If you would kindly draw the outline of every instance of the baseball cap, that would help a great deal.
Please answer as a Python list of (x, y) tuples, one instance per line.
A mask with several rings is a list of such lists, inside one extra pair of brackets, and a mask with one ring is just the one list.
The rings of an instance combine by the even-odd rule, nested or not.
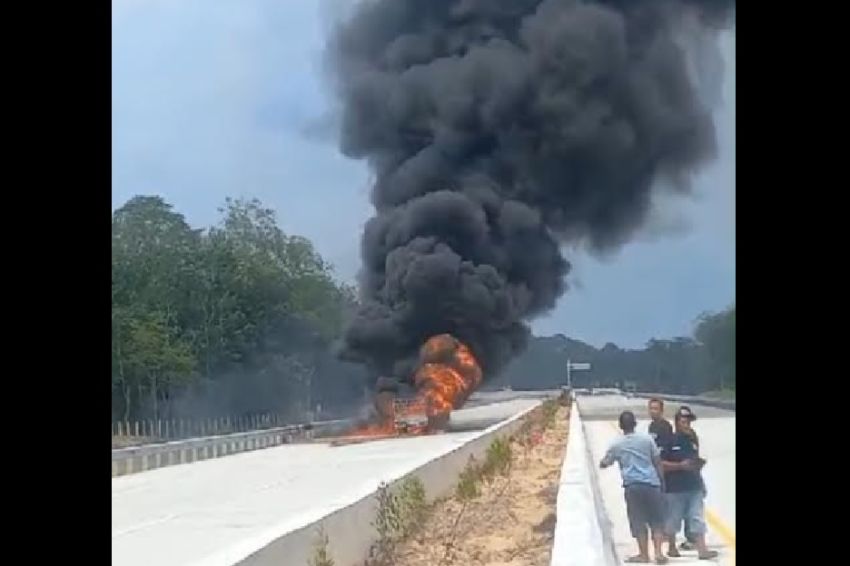
[(690, 408), (689, 406), (683, 405), (678, 410), (675, 415), (676, 418), (683, 417), (687, 418), (691, 421), (697, 420), (697, 417)]

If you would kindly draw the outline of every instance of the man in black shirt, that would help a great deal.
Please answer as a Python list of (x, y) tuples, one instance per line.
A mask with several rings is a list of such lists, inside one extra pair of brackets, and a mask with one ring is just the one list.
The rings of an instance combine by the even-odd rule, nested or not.
[(699, 457), (698, 446), (694, 441), (691, 424), (696, 417), (688, 407), (682, 406), (675, 416), (675, 432), (662, 443), (661, 456), (665, 477), (664, 484), (668, 510), (668, 521), (667, 534), (670, 538), (670, 546), (668, 556), (677, 557), (679, 553), (675, 546), (675, 536), (684, 520), (688, 529), (693, 537), (700, 560), (706, 560), (714, 558), (718, 555), (716, 551), (711, 551), (706, 548), (705, 540), (706, 526), (704, 516), (704, 503), (705, 491), (700, 471), (706, 462)]
[[(669, 436), (673, 435), (673, 428), (669, 421), (664, 418), (664, 401), (659, 398), (651, 398), (648, 404), (648, 411), (651, 420), (648, 431), (655, 441), (657, 445), (660, 449), (664, 442)], [(686, 520), (684, 531), (686, 541), (682, 543), (681, 550), (694, 550), (696, 541), (694, 536), (689, 530), (688, 524)], [(698, 449), (698, 439), (695, 432), (691, 427), (690, 431)]]
[(673, 434), (673, 429), (670, 423), (665, 419), (663, 414), (664, 406), (663, 400), (656, 398), (651, 398), (648, 404), (649, 415), (651, 420), (648, 430), (649, 434), (654, 439), (657, 446), (661, 447), (662, 443), (668, 436)]

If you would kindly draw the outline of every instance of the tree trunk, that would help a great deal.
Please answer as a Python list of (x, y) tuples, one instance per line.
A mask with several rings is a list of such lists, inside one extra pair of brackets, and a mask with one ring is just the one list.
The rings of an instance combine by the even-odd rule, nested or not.
[(124, 400), (124, 404), (123, 417), (124, 423), (129, 421), (131, 402), (131, 389), (129, 385), (126, 381), (122, 381), (122, 391)]
[[(137, 398), (139, 405), (139, 409), (141, 409), (141, 405), (143, 401), (144, 396), (143, 395), (143, 388), (142, 381), (140, 378), (137, 384), (138, 395)], [(138, 419), (142, 416), (140, 414), (136, 414), (134, 418)]]
[(121, 350), (121, 343), (120, 324), (118, 330), (118, 335), (116, 343), (118, 363), (119, 377), (121, 384), (123, 400), (124, 399), (123, 418), (126, 423), (129, 419), (131, 400), (131, 389), (127, 381), (127, 378), (124, 369), (123, 358)]
[(151, 397), (153, 416), (154, 420), (158, 419), (158, 398), (157, 377), (156, 373), (151, 373)]
[(204, 325), (204, 347), (205, 369), (205, 377), (209, 380), (211, 373), (211, 339), (210, 335), (211, 319), (208, 305), (205, 300), (203, 305)]

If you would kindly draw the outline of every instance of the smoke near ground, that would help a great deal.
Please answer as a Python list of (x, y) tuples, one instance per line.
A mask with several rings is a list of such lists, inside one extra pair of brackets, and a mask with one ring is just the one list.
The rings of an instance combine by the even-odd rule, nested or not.
[(718, 70), (712, 44), (719, 30), (734, 23), (734, 1), (636, 0), (376, 0), (362, 1), (333, 37), (330, 50), (337, 90), (342, 104), (341, 149), (349, 157), (366, 159), (376, 175), (372, 199), (376, 212), (363, 233), (362, 308), (346, 334), (345, 357), (367, 363), (374, 371), (410, 380), (418, 348), (431, 336), (447, 332), (469, 344), (484, 369), (485, 378), (498, 372), (525, 344), (529, 333), (526, 321), (552, 308), (566, 289), (565, 278), (571, 267), (560, 251), (562, 244), (579, 245), (593, 252), (610, 251), (629, 241), (647, 220), (654, 190), (662, 186), (688, 193), (690, 177), (715, 155), (715, 134), (707, 96), (699, 92), (705, 78)]

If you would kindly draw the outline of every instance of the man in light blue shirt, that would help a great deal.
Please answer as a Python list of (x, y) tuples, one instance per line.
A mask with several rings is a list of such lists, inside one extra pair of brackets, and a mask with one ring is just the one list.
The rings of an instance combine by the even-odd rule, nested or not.
[(630, 411), (625, 411), (619, 415), (619, 425), (624, 434), (613, 442), (600, 463), (600, 467), (604, 469), (617, 462), (620, 467), (631, 534), (638, 542), (639, 554), (626, 560), (627, 563), (649, 563), (647, 526), (652, 531), (652, 535), (656, 564), (667, 564), (668, 560), (662, 549), (666, 516), (664, 498), (662, 492), (663, 472), (661, 466), (660, 452), (652, 437), (647, 434), (635, 432), (636, 424), (635, 415)]

